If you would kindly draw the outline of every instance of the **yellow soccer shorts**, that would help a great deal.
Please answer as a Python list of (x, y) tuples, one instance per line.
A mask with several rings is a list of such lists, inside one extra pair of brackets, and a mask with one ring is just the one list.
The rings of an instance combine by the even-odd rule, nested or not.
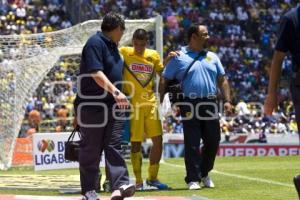
[(133, 142), (143, 142), (145, 137), (146, 138), (151, 138), (157, 136), (162, 135), (162, 126), (161, 121), (159, 117), (158, 108), (155, 104), (151, 105), (145, 105), (134, 107), (134, 109), (132, 113), (130, 121), (130, 141)]

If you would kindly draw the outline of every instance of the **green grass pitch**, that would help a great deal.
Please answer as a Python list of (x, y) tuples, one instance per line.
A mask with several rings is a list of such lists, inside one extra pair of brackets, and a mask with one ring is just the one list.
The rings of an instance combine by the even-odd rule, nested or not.
[[(135, 196), (189, 196), (187, 197), (199, 196), (216, 200), (293, 200), (298, 198), (292, 180), (293, 176), (300, 173), (300, 158), (297, 156), (289, 157), (217, 157), (214, 170), (210, 174), (216, 186), (214, 189), (202, 188), (201, 190), (193, 191), (188, 191), (184, 181), (185, 171), (183, 158), (165, 159), (160, 166), (159, 179), (173, 188), (167, 191), (149, 191), (137, 192)], [(78, 169), (62, 170), (42, 171), (34, 172), (31, 167), (20, 167), (18, 168), (13, 168), (7, 171), (0, 171), (0, 183), (2, 177), (9, 175), (28, 175), (32, 174), (49, 176), (54, 175), (79, 175)], [(22, 194), (39, 195), (62, 195), (56, 190), (49, 190), (45, 191), (41, 190), (20, 190), (22, 189), (14, 190), (0, 189), (0, 194)], [(147, 172), (148, 162), (143, 162), (143, 177), (147, 178)], [(132, 175), (131, 163), (127, 161), (130, 174)], [(108, 196), (108, 193), (101, 193), (100, 195)]]

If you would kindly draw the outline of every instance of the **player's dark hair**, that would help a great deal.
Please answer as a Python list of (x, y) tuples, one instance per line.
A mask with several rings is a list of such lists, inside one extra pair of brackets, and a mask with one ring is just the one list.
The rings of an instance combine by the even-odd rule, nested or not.
[(101, 30), (104, 32), (108, 32), (112, 31), (117, 28), (120, 27), (124, 30), (125, 28), (125, 22), (123, 18), (120, 14), (114, 12), (110, 12), (104, 16), (101, 26)]
[(148, 34), (146, 30), (144, 29), (137, 29), (133, 34), (133, 39), (144, 40), (144, 41), (148, 41)]

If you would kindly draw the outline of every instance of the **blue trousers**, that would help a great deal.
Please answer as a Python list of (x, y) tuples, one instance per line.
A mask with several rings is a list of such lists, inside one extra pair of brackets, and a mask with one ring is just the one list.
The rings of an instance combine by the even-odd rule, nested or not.
[[(99, 178), (99, 171), (100, 157), (103, 150), (105, 154), (105, 161), (107, 174), (107, 178), (110, 182), (112, 190), (117, 190), (121, 185), (129, 183), (129, 177), (127, 167), (121, 153), (122, 132), (124, 128), (125, 120), (123, 119), (117, 119), (113, 115), (111, 107), (106, 112), (103, 108), (90, 106), (83, 106), (80, 112), (77, 112), (77, 117), (83, 124), (90, 125), (96, 125), (103, 124), (99, 127), (90, 127), (82, 125), (79, 127), (82, 134), (82, 141), (79, 155), (80, 175), (82, 194), (84, 194), (88, 191), (95, 190), (100, 186), (97, 186)], [(120, 118), (125, 117), (125, 113), (119, 112), (114, 115)]]

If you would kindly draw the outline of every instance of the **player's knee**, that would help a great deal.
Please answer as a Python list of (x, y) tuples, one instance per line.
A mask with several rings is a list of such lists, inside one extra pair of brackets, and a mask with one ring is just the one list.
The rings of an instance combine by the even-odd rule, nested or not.
[(153, 145), (162, 145), (162, 135), (158, 135), (160, 136), (156, 136), (151, 138), (153, 143)]
[(139, 142), (131, 142), (131, 151), (132, 153), (136, 153), (141, 151), (141, 143)]
[(158, 135), (151, 138), (153, 140), (160, 140), (161, 142), (162, 138), (162, 135)]

